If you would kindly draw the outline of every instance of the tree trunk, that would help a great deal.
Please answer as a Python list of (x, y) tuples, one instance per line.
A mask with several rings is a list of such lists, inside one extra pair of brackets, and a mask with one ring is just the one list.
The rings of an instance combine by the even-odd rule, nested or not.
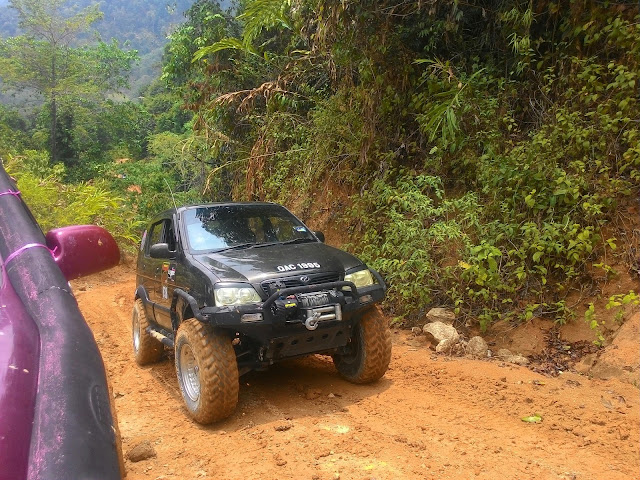
[(50, 140), (50, 160), (51, 164), (55, 164), (58, 160), (57, 156), (57, 107), (55, 93), (51, 99), (51, 111)]
[(57, 83), (56, 60), (55, 48), (51, 60), (51, 85), (52, 89), (51, 94), (51, 106), (50, 145), (50, 159), (52, 165), (58, 162), (57, 148), (57, 112), (56, 93)]

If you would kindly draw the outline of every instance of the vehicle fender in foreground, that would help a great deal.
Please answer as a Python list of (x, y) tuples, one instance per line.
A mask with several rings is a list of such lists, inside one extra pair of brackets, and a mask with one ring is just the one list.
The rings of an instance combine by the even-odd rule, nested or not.
[[(40, 340), (40, 351), (21, 352), (32, 355), (38, 367), (37, 392), (32, 414), (33, 423), (21, 424), (23, 431), (30, 429), (30, 442), (27, 474), (29, 479), (120, 479), (122, 474), (115, 427), (110, 407), (110, 399), (104, 365), (92, 333), (81, 314), (65, 278), (46, 246), (43, 234), (20, 197), (14, 183), (0, 166), (0, 192), (12, 192), (0, 197), (0, 255), (6, 279), (24, 307), (24, 311), (32, 320)], [(6, 464), (0, 456), (0, 479), (21, 479), (5, 468)], [(5, 442), (12, 442), (16, 432), (0, 433), (0, 452), (5, 451)], [(6, 429), (5, 425), (0, 422), (0, 429)], [(22, 365), (14, 365), (21, 371)]]

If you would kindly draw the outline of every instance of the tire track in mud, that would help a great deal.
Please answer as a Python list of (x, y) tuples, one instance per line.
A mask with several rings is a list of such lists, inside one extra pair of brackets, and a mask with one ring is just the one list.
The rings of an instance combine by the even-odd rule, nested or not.
[[(125, 453), (142, 440), (150, 441), (158, 456), (135, 464), (127, 460), (128, 479), (312, 479), (316, 480), (345, 479), (581, 479), (636, 479), (640, 470), (640, 394), (636, 387), (615, 381), (596, 381), (571, 373), (548, 379), (525, 368), (495, 362), (435, 356), (428, 348), (411, 346), (405, 332), (394, 332), (394, 349), (390, 368), (383, 380), (371, 385), (354, 385), (340, 379), (329, 358), (316, 356), (277, 364), (266, 372), (254, 372), (241, 377), (238, 409), (229, 419), (205, 428), (189, 420), (183, 407), (170, 353), (150, 367), (137, 367), (131, 349), (131, 317), (136, 276), (130, 269), (122, 267), (73, 283), (81, 310), (96, 336), (113, 389)], [(520, 419), (537, 412), (544, 418), (541, 424), (526, 424)]]

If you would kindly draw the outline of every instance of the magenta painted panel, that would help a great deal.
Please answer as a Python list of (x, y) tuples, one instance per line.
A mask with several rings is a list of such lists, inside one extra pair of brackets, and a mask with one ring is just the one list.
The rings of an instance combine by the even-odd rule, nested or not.
[(120, 259), (119, 249), (115, 241), (109, 232), (103, 228), (93, 225), (75, 225), (51, 230), (46, 235), (46, 245), (52, 250), (55, 261), (67, 280), (73, 279), (105, 270), (118, 264)]
[(4, 269), (0, 267), (2, 274), (0, 292), (0, 480), (12, 480), (26, 478), (31, 440), (37, 389), (40, 348), (40, 339), (36, 325), (26, 312), (24, 306), (6, 277)]

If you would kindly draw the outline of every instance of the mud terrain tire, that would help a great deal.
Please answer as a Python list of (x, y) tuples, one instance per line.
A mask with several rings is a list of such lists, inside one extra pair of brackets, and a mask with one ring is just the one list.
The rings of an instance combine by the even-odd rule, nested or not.
[(146, 329), (149, 325), (142, 300), (136, 298), (132, 314), (132, 335), (134, 356), (137, 363), (142, 366), (159, 361), (162, 355), (164, 349), (162, 344), (158, 341), (150, 336)]
[(204, 425), (224, 419), (232, 414), (238, 402), (239, 378), (236, 357), (230, 338), (217, 332), (212, 326), (204, 324), (195, 319), (187, 319), (180, 325), (175, 341), (175, 366), (182, 395), (190, 415), (197, 422)]
[(386, 320), (376, 306), (363, 314), (358, 324), (354, 326), (353, 333), (350, 343), (351, 353), (343, 355), (333, 355), (333, 361), (340, 375), (350, 382), (360, 384), (369, 383), (377, 380), (383, 376), (388, 368), (391, 356), (391, 334)]

